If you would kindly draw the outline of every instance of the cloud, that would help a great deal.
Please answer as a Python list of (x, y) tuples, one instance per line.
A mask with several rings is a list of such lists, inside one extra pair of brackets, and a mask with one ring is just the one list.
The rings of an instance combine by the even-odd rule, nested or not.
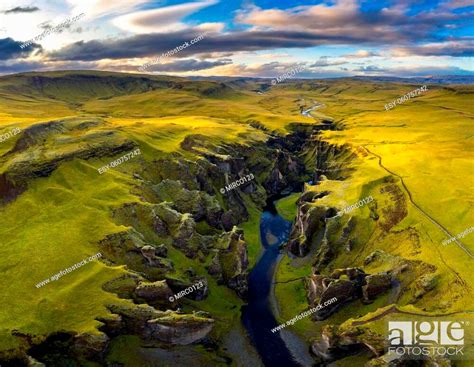
[(311, 6), (301, 6), (294, 8), (285, 10), (275, 9), (261, 9), (255, 6), (238, 13), (236, 21), (240, 23), (254, 26), (256, 30), (279, 30), (288, 29), (291, 25), (291, 29), (309, 32), (324, 39), (338, 39), (342, 40), (357, 39), (360, 41), (372, 41), (376, 39), (388, 41), (396, 39), (393, 31), (382, 27), (373, 27), (373, 24), (369, 25), (368, 19), (364, 19), (359, 10), (356, 2), (351, 0), (339, 0), (333, 5), (329, 5), (323, 4)]
[(120, 14), (129, 12), (140, 6), (149, 2), (151, 0), (136, 0), (132, 1), (128, 0), (66, 0), (73, 8), (70, 14), (76, 14), (85, 13), (87, 18), (91, 19), (95, 19), (99, 17)]
[[(206, 27), (209, 32), (205, 39), (198, 44), (181, 51), (177, 57), (188, 57), (202, 53), (248, 52), (281, 48), (307, 48), (322, 45), (368, 45), (385, 47), (389, 44), (400, 46), (394, 51), (399, 54), (410, 52), (410, 48), (415, 51), (414, 45), (422, 42), (435, 45), (440, 43), (439, 36), (434, 36), (430, 32), (436, 29), (443, 20), (456, 21), (462, 20), (472, 14), (468, 12), (461, 14), (450, 13), (440, 9), (414, 15), (409, 15), (407, 8), (401, 5), (365, 13), (361, 12), (356, 2), (352, 0), (339, 0), (333, 5), (301, 6), (285, 10), (275, 9), (261, 9), (255, 6), (248, 7), (237, 13), (236, 22), (253, 26), (244, 30), (223, 31), (224, 25), (220, 23), (206, 23), (200, 26), (186, 26), (181, 22), (184, 17), (205, 7), (215, 4), (217, 0), (203, 0), (149, 10), (140, 11), (117, 18), (114, 22), (123, 28), (141, 33), (130, 37), (76, 42), (51, 53), (50, 58), (57, 60), (89, 60), (153, 57), (172, 49), (195, 37)], [(349, 58), (359, 58), (379, 56), (376, 52), (362, 49), (353, 54), (344, 55)], [(422, 54), (428, 54), (430, 46), (417, 46)], [(466, 55), (458, 49), (452, 48), (455, 56)], [(448, 54), (450, 50), (446, 50), (437, 54)], [(449, 42), (462, 42), (453, 38)], [(322, 60), (319, 66), (324, 68)]]
[[(194, 28), (189, 30), (159, 34), (142, 34), (120, 39), (83, 41), (74, 43), (48, 55), (53, 59), (60, 60), (90, 60), (150, 57), (156, 56), (173, 49), (199, 36), (199, 30)], [(317, 43), (306, 34), (302, 33), (282, 32), (278, 33), (272, 32), (235, 32), (223, 34), (206, 34), (204, 39), (176, 54), (175, 57), (185, 57), (201, 53), (248, 51), (254, 51), (279, 47), (307, 47)]]
[(36, 51), (42, 49), (39, 44), (34, 43), (23, 49), (19, 47), (24, 43), (16, 41), (11, 38), (0, 39), (0, 60), (7, 60), (12, 59), (25, 58)]
[(159, 72), (180, 72), (195, 71), (209, 69), (219, 66), (232, 64), (232, 60), (228, 59), (224, 59), (213, 61), (200, 60), (192, 59), (185, 59), (183, 60), (178, 60), (170, 62), (163, 64), (156, 64), (147, 68), (146, 72), (152, 72), (150, 71)]
[(457, 9), (472, 6), (474, 6), (474, 4), (472, 0), (451, 0), (444, 3), (443, 2), (443, 6), (452, 9)]
[(236, 55), (236, 53), (234, 52), (212, 52), (208, 53), (200, 53), (199, 56), (201, 59), (205, 59), (224, 58), (229, 58)]
[(321, 27), (331, 28), (335, 26), (340, 27), (341, 24), (351, 24), (359, 18), (358, 6), (355, 0), (339, 0), (333, 5), (328, 6), (324, 4), (309, 6), (300, 6), (286, 10), (276, 9), (261, 9), (256, 6), (251, 6), (237, 14), (236, 21), (240, 23), (249, 24), (258, 27), (265, 27), (273, 29), (282, 29), (286, 28), (290, 25), (295, 28), (314, 30), (321, 29)]
[(342, 56), (342, 57), (349, 58), (365, 58), (369, 57), (380, 56), (380, 54), (375, 52), (364, 50), (360, 50), (353, 54), (347, 54)]
[(355, 71), (360, 72), (376, 74), (382, 74), (387, 72), (389, 70), (385, 68), (381, 68), (375, 65), (366, 65), (368, 66), (363, 66), (353, 70)]
[(442, 66), (435, 66), (425, 65), (421, 66), (417, 65), (408, 65), (400, 67), (396, 67), (390, 68), (391, 67), (381, 68), (375, 65), (369, 65), (353, 70), (357, 74), (361, 75), (384, 76), (409, 77), (415, 77), (433, 75), (474, 75), (473, 71), (463, 69), (458, 67), (446, 65)]
[(288, 53), (276, 52), (278, 53), (265, 53), (247, 52), (243, 52), (242, 54), (250, 55), (256, 58), (271, 59), (276, 58), (280, 59), (284, 58), (288, 58), (292, 57), (292, 55)]
[(474, 41), (470, 40), (459, 40), (457, 41), (450, 41), (439, 43), (432, 43), (421, 45), (412, 46), (395, 48), (391, 50), (391, 55), (401, 57), (416, 55), (419, 56), (440, 56), (463, 57), (470, 57), (474, 56)]
[(53, 25), (51, 21), (45, 21), (37, 25), (38, 28), (40, 28), (44, 30), (49, 29), (53, 27)]
[[(86, 42), (82, 41), (71, 44), (57, 51), (53, 52), (49, 55), (53, 60), (79, 60), (88, 61), (106, 59), (116, 59), (157, 56), (167, 52), (197, 37), (200, 34), (194, 33), (182, 32), (173, 33), (138, 35), (127, 38), (100, 41), (94, 40)], [(203, 40), (179, 52), (175, 56), (182, 57), (191, 54), (188, 49), (198, 47)]]
[[(200, 33), (198, 27), (175, 32), (140, 34), (120, 39), (94, 40), (86, 42), (82, 41), (71, 44), (50, 54), (50, 58), (64, 60), (98, 60), (107, 58), (112, 59), (146, 57), (150, 57), (159, 55), (197, 37)], [(202, 41), (178, 53), (176, 57), (185, 57), (201, 53), (255, 51), (279, 48), (304, 48), (335, 43), (352, 43), (360, 41), (347, 34), (341, 37), (329, 37), (323, 38), (308, 32), (283, 30), (279, 31), (250, 31), (246, 30), (223, 33), (212, 32), (206, 35)]]
[[(399, 5), (362, 13), (356, 0), (336, 0), (333, 4), (327, 3), (316, 5), (293, 7), (285, 10), (273, 8), (263, 9), (256, 6), (249, 6), (237, 12), (235, 20), (238, 24), (244, 24), (245, 28), (237, 27), (225, 32), (225, 24), (209, 22), (194, 26), (183, 23), (183, 19), (207, 7), (217, 4), (219, 0), (201, 0), (146, 10), (137, 11), (115, 18), (112, 22), (124, 30), (139, 33), (132, 36), (116, 35), (116, 37), (91, 39), (88, 34), (84, 36), (84, 40), (66, 45), (45, 55), (45, 60), (53, 60), (90, 61), (108, 59), (114, 60), (156, 57), (194, 38), (201, 33), (206, 32), (206, 38), (197, 44), (182, 51), (176, 57), (187, 58), (204, 54), (229, 54), (243, 52), (252, 52), (282, 48), (309, 48), (322, 45), (366, 45), (370, 47), (396, 45), (393, 51), (396, 55), (415, 53), (418, 47), (422, 56), (429, 53), (428, 49), (438, 48), (438, 54), (449, 54), (448, 48), (441, 52), (438, 46), (430, 46), (440, 44), (436, 37), (429, 35), (430, 31), (439, 27), (444, 18), (453, 21), (461, 19), (466, 15), (450, 13), (439, 9), (415, 15), (411, 14), (406, 6)], [(109, 10), (113, 13), (132, 7), (124, 0), (67, 0), (71, 5), (88, 4), (90, 9)], [(362, 49), (353, 54), (342, 55), (348, 59), (365, 58), (379, 56), (378, 52)], [(330, 61), (321, 59), (313, 63), (313, 67), (325, 67), (344, 64), (341, 60)], [(416, 42), (426, 42), (429, 46), (415, 46)], [(458, 49), (453, 49), (456, 55), (466, 55)], [(144, 0), (139, 0), (135, 4), (141, 4)], [(449, 42), (460, 42), (452, 38)]]
[(17, 7), (4, 11), (5, 14), (16, 13), (30, 13), (35, 12), (40, 10), (39, 8), (35, 6), (34, 7), (26, 6), (28, 7), (23, 7), (17, 6)]
[(321, 56), (319, 60), (309, 66), (312, 67), (324, 67), (340, 65), (345, 64), (348, 62), (340, 60), (338, 61), (329, 61), (329, 57), (327, 56)]
[(131, 65), (118, 65), (115, 61), (114, 63), (100, 62), (62, 61), (49, 62), (37, 61), (30, 61), (23, 59), (24, 60), (6, 61), (0, 61), (0, 74), (15, 73), (29, 71), (33, 70), (38, 71), (74, 70), (99, 70), (122, 71), (129, 71), (136, 70), (136, 67)]
[[(266, 10), (263, 5), (245, 5), (234, 13), (234, 18), (230, 21), (227, 13), (215, 15), (210, 8), (223, 0), (182, 0), (176, 1), (148, 0), (67, 0), (72, 14), (86, 13), (95, 29), (74, 27), (79, 35), (56, 35), (43, 42), (47, 52), (37, 44), (23, 50), (12, 47), (13, 40), (26, 38), (23, 27), (18, 24), (18, 30), (9, 42), (0, 45), (1, 59), (12, 61), (32, 55), (31, 61), (41, 60), (49, 67), (65, 65), (89, 65), (93, 68), (102, 67), (133, 71), (141, 65), (205, 33), (205, 38), (150, 69), (160, 72), (188, 72), (197, 71), (223, 73), (234, 71), (242, 75), (275, 77), (291, 67), (290, 62), (296, 60), (306, 60), (307, 69), (301, 75), (321, 77), (337, 71), (364, 73), (390, 73), (386, 66), (400, 62), (389, 57), (408, 57), (403, 63), (421, 59), (428, 66), (432, 56), (440, 56), (433, 62), (438, 65), (451, 57), (468, 57), (473, 55), (473, 37), (461, 36), (467, 34), (464, 29), (474, 14), (469, 5), (473, 0), (458, 0), (435, 2), (427, 6), (415, 6), (408, 0), (386, 3), (366, 9), (361, 0), (339, 0), (323, 1), (303, 0), (298, 2), (312, 5), (283, 5), (291, 2), (266, 2)], [(333, 57), (325, 56), (318, 59), (308, 55), (318, 54), (317, 46), (330, 46), (337, 50)], [(46, 20), (34, 12), (32, 16), (40, 22)], [(465, 60), (450, 60), (455, 65), (463, 65)], [(203, 9), (211, 11), (204, 18), (200, 13)], [(39, 26), (46, 29), (52, 24), (44, 22)], [(283, 50), (290, 55), (278, 56)], [(303, 54), (302, 49), (309, 49), (309, 54)], [(4, 17), (14, 22), (15, 17)], [(8, 24), (9, 32), (15, 29)]]
[(124, 30), (136, 33), (148, 33), (163, 32), (169, 30), (178, 31), (189, 27), (181, 21), (183, 18), (209, 6), (216, 4), (219, 0), (203, 0), (205, 1), (192, 2), (169, 6), (135, 12), (118, 17), (113, 22), (116, 26)]
[(303, 70), (295, 74), (294, 79), (339, 77), (351, 75), (344, 71), (317, 71), (306, 68), (304, 64), (300, 63), (291, 63), (269, 62), (271, 63), (259, 64), (233, 64), (220, 67), (215, 70), (212, 70), (213, 75), (222, 75), (246, 77), (258, 77), (275, 78), (296, 69)]
[(0, 61), (0, 74), (14, 73), (25, 72), (33, 70), (41, 70), (44, 68), (44, 64), (39, 62), (34, 62), (24, 61), (12, 63), (9, 63)]
[(305, 6), (299, 6), (285, 10), (277, 9), (262, 9), (256, 6), (248, 7), (238, 13), (235, 20), (239, 23), (252, 26), (252, 30), (261, 30), (272, 31), (285, 30), (302, 31), (310, 33), (322, 43), (326, 41), (342, 44), (371, 44), (384, 45), (389, 42), (399, 44), (422, 41), (436, 41), (440, 38), (435, 33), (442, 22), (459, 22), (473, 18), (473, 12), (454, 13), (441, 8), (430, 11), (414, 12), (403, 3), (390, 7), (363, 12), (355, 0), (336, 0), (332, 5), (324, 4)]

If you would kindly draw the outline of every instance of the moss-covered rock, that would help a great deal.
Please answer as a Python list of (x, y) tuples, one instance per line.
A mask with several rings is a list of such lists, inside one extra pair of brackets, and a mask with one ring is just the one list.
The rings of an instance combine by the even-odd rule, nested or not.
[(203, 191), (186, 189), (181, 181), (166, 179), (158, 184), (142, 188), (146, 192), (150, 192), (150, 201), (155, 202), (167, 202), (172, 203), (172, 208), (183, 214), (190, 213), (195, 221), (206, 220), (212, 227), (221, 227), (220, 219), (223, 210), (216, 198)]
[(305, 256), (315, 244), (317, 232), (323, 228), (330, 209), (322, 206), (315, 206), (307, 203), (299, 206), (298, 209), (296, 219), (291, 231), (287, 246), (290, 253), (296, 256)]
[(173, 292), (164, 279), (159, 281), (151, 282), (140, 282), (134, 290), (136, 297), (144, 299), (147, 302), (160, 302), (170, 304), (169, 297), (173, 296)]
[(202, 314), (182, 314), (169, 310), (164, 312), (158, 311), (151, 306), (137, 305), (126, 306), (118, 305), (112, 305), (108, 307), (112, 312), (120, 316), (117, 326), (128, 333), (138, 335), (146, 340), (155, 340), (171, 344), (189, 344), (197, 341), (205, 337), (212, 329), (214, 323), (213, 319)]
[(438, 282), (439, 278), (436, 274), (430, 273), (432, 274), (425, 274), (421, 276), (416, 280), (415, 285), (415, 291), (414, 295), (417, 299), (422, 297), (427, 293), (435, 288)]
[(154, 246), (146, 245), (142, 235), (132, 228), (128, 230), (108, 235), (98, 243), (106, 260), (116, 264), (124, 264), (135, 271), (144, 272), (154, 278), (158, 278), (164, 274), (174, 271), (172, 262), (167, 259), (155, 256)]
[[(369, 275), (359, 268), (345, 268), (341, 269), (336, 269), (328, 276), (314, 274), (307, 280), (307, 297), (310, 305), (320, 308), (315, 312), (314, 317), (317, 320), (324, 320), (344, 305), (354, 300), (362, 298), (366, 303), (370, 303), (379, 295), (391, 288), (392, 280), (392, 275), (386, 272)], [(334, 299), (338, 301), (326, 303)]]
[(214, 320), (210, 318), (195, 314), (176, 314), (169, 312), (168, 313), (157, 318), (148, 321), (147, 323), (149, 330), (149, 337), (155, 339), (172, 344), (187, 345), (203, 339), (213, 328)]
[(84, 333), (75, 336), (73, 344), (72, 349), (73, 354), (77, 356), (77, 358), (84, 358), (94, 360), (101, 360), (109, 342), (109, 338), (106, 334), (102, 333), (94, 334), (88, 333)]
[(367, 303), (371, 302), (379, 295), (385, 292), (391, 288), (392, 278), (391, 274), (387, 273), (377, 273), (379, 274), (370, 275), (365, 278), (366, 285), (362, 286), (363, 300)]
[[(322, 293), (317, 305), (321, 308), (313, 314), (316, 320), (323, 320), (340, 308), (344, 304), (358, 298), (358, 289), (355, 283), (349, 280), (338, 279), (330, 281), (326, 288)], [(336, 301), (327, 305), (326, 303), (335, 298)]]
[(371, 333), (365, 334), (365, 331), (357, 328), (341, 329), (340, 327), (333, 325), (327, 325), (322, 329), (321, 337), (316, 340), (312, 341), (311, 348), (312, 353), (327, 363), (339, 359), (348, 355), (355, 354), (364, 351), (369, 351), (375, 356), (380, 355), (383, 351), (384, 346), (382, 337), (377, 335), (369, 334)]
[[(172, 290), (174, 294), (176, 294), (184, 290), (189, 288), (193, 288), (193, 291), (188, 294), (184, 295), (183, 297), (198, 301), (202, 301), (208, 296), (209, 292), (209, 287), (208, 282), (206, 277), (198, 276), (190, 276), (190, 281), (186, 281), (175, 277), (168, 276), (166, 279), (167, 283)], [(195, 287), (192, 286), (195, 285)]]
[(245, 298), (248, 290), (248, 273), (247, 269), (248, 265), (247, 249), (247, 245), (244, 239), (243, 232), (235, 226), (231, 232), (227, 232), (220, 236), (216, 250), (214, 250), (214, 256), (211, 263), (208, 267), (208, 273), (215, 277), (218, 282), (225, 284), (230, 288), (235, 290), (239, 296)]

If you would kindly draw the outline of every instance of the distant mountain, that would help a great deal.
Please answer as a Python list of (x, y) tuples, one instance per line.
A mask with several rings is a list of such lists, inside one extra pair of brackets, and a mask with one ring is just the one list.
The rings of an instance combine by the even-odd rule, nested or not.
[[(358, 76), (350, 77), (328, 78), (319, 78), (311, 79), (307, 78), (289, 79), (285, 82), (308, 80), (338, 80), (345, 79), (387, 82), (404, 83), (423, 83), (446, 84), (474, 84), (474, 75), (430, 75), (430, 76), (406, 78), (402, 77), (380, 76)], [(209, 77), (190, 77), (187, 79), (196, 80), (210, 80), (243, 85), (253, 83), (262, 83), (270, 85), (271, 78), (238, 77), (230, 77), (213, 76)]]
[(370, 80), (374, 81), (387, 82), (410, 83), (423, 83), (446, 84), (474, 84), (474, 75), (429, 75), (431, 76), (420, 77), (406, 78), (383, 76), (358, 76), (351, 78), (353, 79)]
[(221, 82), (210, 80), (199, 82), (175, 76), (140, 74), (131, 74), (110, 72), (73, 70), (74, 71), (32, 72), (6, 75), (0, 77), (0, 93), (15, 95), (25, 95), (37, 98), (46, 98), (74, 103), (80, 103), (93, 99), (108, 99), (121, 96), (137, 94), (161, 90), (168, 90), (179, 91), (193, 95), (197, 95), (207, 98), (228, 98), (237, 96), (238, 92)]

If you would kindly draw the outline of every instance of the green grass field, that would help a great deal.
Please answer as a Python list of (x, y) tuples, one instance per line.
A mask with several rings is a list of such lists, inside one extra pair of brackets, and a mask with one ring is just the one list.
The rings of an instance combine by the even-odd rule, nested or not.
[[(3, 276), (0, 292), (7, 301), (0, 313), (0, 352), (22, 347), (22, 339), (12, 335), (12, 329), (38, 340), (55, 331), (97, 332), (97, 318), (108, 314), (106, 304), (129, 302), (101, 289), (104, 283), (126, 273), (128, 269), (95, 261), (39, 289), (35, 284), (99, 251), (97, 244), (105, 235), (125, 230), (111, 219), (111, 212), (124, 204), (143, 200), (133, 192), (137, 183), (130, 173), (143, 162), (177, 154), (192, 160), (225, 144), (248, 146), (267, 139), (264, 129), (280, 134), (288, 133), (291, 123), (310, 124), (331, 118), (338, 128), (321, 132), (324, 141), (355, 151), (350, 164), (354, 171), (343, 181), (328, 179), (306, 189), (331, 192), (316, 203), (341, 209), (369, 195), (375, 198), (380, 214), (390, 216), (401, 204), (406, 210), (407, 215), (386, 232), (369, 219), (369, 205), (352, 212), (364, 225), (357, 229), (355, 251), (339, 254), (331, 266), (335, 268), (362, 266), (365, 257), (377, 249), (413, 261), (421, 261), (435, 266), (438, 280), (435, 290), (410, 306), (418, 312), (448, 312), (474, 311), (472, 302), (474, 278), (470, 269), (472, 258), (455, 243), (440, 245), (448, 237), (434, 221), (454, 236), (472, 226), (474, 197), (473, 128), (474, 109), (472, 103), (474, 87), (460, 86), (447, 87), (429, 86), (426, 93), (386, 112), (384, 104), (419, 86), (345, 80), (284, 83), (259, 96), (246, 87), (238, 88), (213, 82), (195, 82), (180, 78), (152, 77), (144, 82), (143, 76), (93, 72), (56, 72), (43, 74), (33, 73), (0, 78), (0, 134), (16, 126), (24, 129), (33, 124), (62, 119), (72, 125), (100, 118), (103, 123), (83, 129), (57, 131), (41, 138), (42, 143), (11, 155), (4, 155), (13, 148), (20, 134), (0, 144), (0, 174), (7, 173), (19, 163), (38, 162), (93, 146), (133, 140), (143, 154), (100, 176), (96, 169), (120, 156), (69, 160), (60, 164), (49, 176), (29, 179), (26, 190), (14, 200), (0, 207), (0, 236), (3, 240), (0, 250), (0, 266)], [(191, 309), (198, 307), (222, 319), (215, 335), (225, 332), (226, 317), (235, 322), (241, 302), (229, 289), (212, 281), (211, 296), (205, 301), (187, 305)], [(302, 280), (276, 285), (276, 294), (283, 321), (293, 317), (308, 307)], [(249, 220), (239, 225), (245, 230), (250, 266), (254, 265), (261, 251), (258, 208), (249, 204)], [(310, 275), (312, 261), (292, 261), (283, 257), (275, 278), (279, 282)], [(386, 298), (369, 305), (355, 303), (342, 310), (327, 322), (341, 323), (385, 306)], [(286, 220), (295, 220), (297, 193), (277, 202), (277, 209)], [(206, 274), (204, 267), (174, 250), (169, 253), (179, 273), (194, 264), (199, 274)], [(188, 135), (205, 135), (208, 146), (194, 152), (183, 150), (181, 144)], [(291, 328), (308, 337), (316, 336), (323, 324), (304, 319)], [(392, 177), (405, 198), (396, 204), (390, 195), (379, 192), (388, 177)], [(310, 108), (313, 100), (326, 105), (312, 112), (313, 117), (301, 116), (299, 107)], [(415, 290), (409, 287), (399, 301), (400, 307), (412, 304)], [(474, 232), (460, 240), (474, 254)], [(371, 272), (388, 270), (388, 263), (366, 268)], [(36, 76), (41, 78), (41, 89), (31, 81)], [(127, 81), (122, 85), (116, 81), (122, 77)], [(341, 235), (335, 225), (334, 236)]]

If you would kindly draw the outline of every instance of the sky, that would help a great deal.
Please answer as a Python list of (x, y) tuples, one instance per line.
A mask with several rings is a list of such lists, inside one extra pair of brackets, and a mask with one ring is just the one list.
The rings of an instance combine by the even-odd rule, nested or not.
[[(437, 75), (474, 75), (473, 55), (474, 47), (474, 0), (401, 0), (395, 1), (373, 0), (337, 0), (331, 1), (297, 0), (135, 0), (1, 0), (0, 5), (0, 75), (29, 71), (73, 70), (101, 70), (186, 76), (236, 76), (273, 78), (290, 73), (302, 78), (316, 78), (354, 76), (390, 76), (407, 77)], [(187, 47), (175, 49), (183, 44)]]

